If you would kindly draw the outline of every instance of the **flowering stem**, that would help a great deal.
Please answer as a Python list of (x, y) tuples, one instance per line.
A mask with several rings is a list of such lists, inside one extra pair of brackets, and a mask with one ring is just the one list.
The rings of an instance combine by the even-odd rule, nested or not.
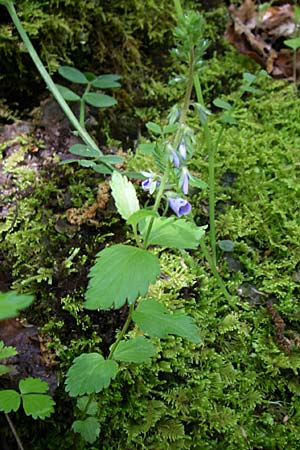
[(118, 337), (112, 346), (108, 357), (107, 359), (112, 359), (113, 354), (115, 351), (120, 342), (123, 338), (127, 331), (132, 320), (132, 315), (134, 311), (134, 303), (132, 303), (129, 307), (129, 313), (127, 318)]
[[(170, 164), (168, 161), (165, 172), (161, 180), (154, 205), (153, 207), (153, 211), (157, 212), (158, 211), (162, 196), (167, 182), (169, 177), (170, 169)], [(143, 244), (144, 249), (146, 249), (148, 245), (148, 241), (154, 221), (154, 217), (153, 216), (150, 220), (146, 234), (144, 241), (144, 246)]]
[[(215, 266), (217, 262), (216, 247), (215, 215), (215, 160), (216, 146), (214, 146), (211, 134), (208, 125), (207, 120), (204, 120), (203, 123), (205, 144), (208, 151), (208, 175), (209, 197), (209, 227), (210, 241), (212, 253), (212, 258)], [(198, 103), (199, 102), (204, 107), (204, 102), (199, 78), (197, 74), (195, 74), (194, 79), (194, 84)]]
[(52, 79), (46, 70), (43, 64), (35, 50), (31, 42), (18, 17), (12, 1), (8, 0), (3, 3), (6, 7), (16, 28), (28, 51), (34, 63), (40, 74), (44, 80), (49, 90), (52, 94), (73, 126), (76, 130), (78, 134), (85, 143), (89, 146), (100, 151), (97, 145), (91, 137), (83, 127), (82, 127), (70, 108), (60, 93)]

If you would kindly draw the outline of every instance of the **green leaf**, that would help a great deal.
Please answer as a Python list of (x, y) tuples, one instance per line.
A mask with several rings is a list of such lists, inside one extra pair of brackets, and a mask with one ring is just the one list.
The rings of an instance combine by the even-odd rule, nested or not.
[(85, 396), (77, 399), (77, 403), (76, 405), (79, 410), (84, 412), (89, 415), (93, 416), (97, 414), (99, 408), (97, 402), (93, 400), (91, 402), (90, 397), (86, 396)]
[(248, 72), (244, 72), (243, 75), (243, 80), (247, 82), (248, 84), (252, 84), (256, 79), (256, 75), (254, 75)]
[(168, 134), (176, 132), (178, 128), (178, 123), (173, 123), (175, 124), (170, 124), (166, 126), (163, 128), (163, 132), (164, 134)]
[(96, 441), (100, 433), (100, 429), (99, 422), (95, 417), (89, 417), (84, 420), (78, 420), (74, 421), (72, 425), (72, 429), (75, 433), (79, 433), (86, 442), (92, 443)]
[(75, 358), (66, 375), (66, 386), (65, 390), (70, 393), (68, 394), (73, 397), (88, 394), (97, 393), (110, 385), (111, 380), (116, 377), (118, 370), (118, 365), (115, 361), (109, 360), (105, 360), (102, 355), (95, 353), (82, 353), (79, 357)]
[(80, 144), (74, 144), (69, 148), (69, 152), (76, 155), (86, 157), (91, 157), (96, 158), (101, 156), (101, 152), (99, 150), (86, 146), (88, 145)]
[(19, 387), (20, 391), (22, 394), (35, 393), (43, 393), (47, 392), (49, 388), (48, 383), (38, 378), (34, 378), (30, 377), (22, 380), (19, 383)]
[(111, 88), (116, 88), (121, 86), (119, 82), (117, 81), (121, 78), (119, 75), (107, 74), (105, 75), (101, 75), (94, 79), (91, 83), (93, 87), (102, 89)]
[(155, 134), (161, 135), (162, 134), (162, 130), (161, 127), (153, 122), (150, 122), (146, 123), (146, 125), (147, 129), (151, 131)]
[(112, 170), (108, 167), (106, 165), (100, 164), (93, 164), (92, 169), (96, 172), (98, 173), (110, 175), (112, 172)]
[(123, 219), (127, 220), (132, 214), (140, 209), (139, 204), (134, 186), (126, 177), (117, 172), (113, 172), (112, 177), (110, 184), (112, 191), (112, 196), (114, 197), (115, 203), (119, 213)]
[(53, 411), (54, 413), (54, 407), (55, 403), (51, 396), (43, 394), (26, 394), (22, 396), (22, 401), (24, 410), (27, 416), (31, 415), (35, 419), (39, 418), (43, 419), (50, 416)]
[(139, 144), (138, 148), (141, 153), (145, 155), (149, 155), (153, 153), (154, 152), (156, 147), (156, 143), (155, 142), (151, 142), (149, 143), (145, 143)]
[(104, 155), (99, 158), (99, 161), (102, 161), (106, 163), (114, 165), (115, 164), (119, 164), (125, 161), (125, 158), (121, 156), (117, 155)]
[(12, 356), (14, 356), (18, 354), (18, 353), (15, 347), (9, 346), (5, 346), (4, 342), (2, 341), (0, 341), (0, 360), (8, 358)]
[(238, 123), (236, 119), (233, 117), (231, 113), (225, 113), (221, 115), (221, 121), (224, 123), (232, 125), (236, 125)]
[(170, 333), (186, 339), (194, 343), (200, 343), (201, 341), (198, 328), (195, 324), (193, 318), (187, 315), (180, 313), (171, 314), (162, 304), (150, 298), (141, 301), (133, 313), (132, 317), (135, 322), (142, 331), (152, 337), (166, 338)]
[(81, 160), (76, 160), (77, 163), (81, 166), (87, 168), (93, 168), (97, 165), (96, 164), (94, 161), (90, 160), (80, 159)]
[(80, 96), (78, 96), (75, 92), (70, 89), (57, 83), (55, 84), (60, 93), (66, 101), (71, 101), (69, 102), (76, 101), (80, 101)]
[[(184, 219), (177, 219), (173, 217), (168, 218), (164, 217), (156, 217), (154, 220), (150, 234), (148, 238), (148, 245), (160, 245), (164, 247), (183, 249), (196, 249), (205, 232), (203, 227), (198, 227), (192, 223), (188, 222)], [(140, 228), (142, 234), (145, 238), (148, 229), (149, 219), (145, 219), (144, 223)]]
[(138, 222), (146, 217), (158, 217), (158, 213), (152, 210), (151, 210), (142, 209), (134, 213), (127, 219), (126, 223), (129, 225), (134, 225), (138, 224)]
[(85, 307), (88, 309), (108, 309), (111, 307), (119, 308), (124, 305), (127, 299), (130, 304), (134, 302), (139, 295), (143, 296), (148, 292), (149, 283), (155, 283), (157, 277), (160, 273), (159, 259), (148, 251), (132, 246), (118, 244), (105, 249), (98, 253), (96, 263), (91, 269), (89, 275), (90, 279), (85, 296), (86, 300)]
[(300, 17), (300, 7), (298, 5), (294, 5), (294, 23), (297, 25), (299, 21)]
[(80, 84), (88, 84), (88, 82), (89, 82), (87, 78), (82, 72), (77, 69), (73, 67), (67, 66), (61, 66), (58, 70), (59, 74), (66, 79), (72, 82)]
[(14, 390), (1, 390), (0, 393), (0, 411), (7, 413), (9, 413), (12, 411), (17, 411), (19, 408), (21, 400), (20, 394)]
[(22, 294), (18, 294), (13, 291), (8, 291), (10, 292), (0, 293), (0, 320), (17, 316), (20, 309), (28, 307), (33, 301), (33, 296), (29, 295)]
[(154, 346), (151, 341), (147, 339), (143, 336), (139, 336), (128, 340), (121, 341), (113, 354), (113, 358), (119, 361), (125, 362), (140, 363), (144, 362), (148, 360), (156, 354), (156, 350)]
[(194, 187), (201, 189), (206, 189), (208, 186), (208, 184), (202, 180), (189, 174), (189, 184)]
[(248, 92), (253, 94), (258, 95), (262, 93), (262, 91), (251, 86), (242, 85), (240, 89), (244, 92)]
[(221, 98), (216, 98), (218, 99), (213, 100), (213, 104), (219, 108), (230, 111), (231, 109), (232, 111), (232, 106), (227, 102), (220, 99)]
[(95, 107), (109, 107), (113, 106), (117, 104), (117, 101), (112, 97), (104, 94), (98, 93), (88, 93), (83, 95), (83, 98), (85, 102)]
[(284, 39), (284, 44), (289, 47), (293, 49), (294, 50), (298, 50), (296, 49), (300, 48), (300, 37), (296, 37), (296, 38), (285, 40)]
[(85, 71), (84, 74), (90, 83), (91, 82), (96, 78), (96, 76), (93, 72), (87, 71)]
[(226, 252), (231, 252), (233, 249), (235, 245), (235, 243), (233, 241), (229, 240), (222, 240), (218, 242), (218, 245), (220, 249)]
[(11, 369), (9, 367), (2, 364), (0, 364), (0, 376), (5, 375), (3, 374), (9, 373)]

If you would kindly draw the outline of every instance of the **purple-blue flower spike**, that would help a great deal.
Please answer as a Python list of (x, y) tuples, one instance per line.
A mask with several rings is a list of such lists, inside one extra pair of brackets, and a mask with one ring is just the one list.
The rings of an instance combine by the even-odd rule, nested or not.
[(189, 214), (191, 211), (191, 205), (187, 200), (180, 198), (169, 198), (168, 200), (170, 208), (173, 210), (178, 217)]
[(185, 144), (183, 143), (181, 143), (178, 148), (180, 154), (183, 160), (186, 160), (187, 153)]
[(180, 164), (179, 158), (176, 152), (174, 150), (173, 152), (173, 163), (176, 168), (179, 168)]
[(145, 191), (149, 191), (150, 189), (151, 184), (152, 182), (152, 178), (149, 178), (147, 179), (143, 181), (142, 181), (141, 185), (142, 187)]

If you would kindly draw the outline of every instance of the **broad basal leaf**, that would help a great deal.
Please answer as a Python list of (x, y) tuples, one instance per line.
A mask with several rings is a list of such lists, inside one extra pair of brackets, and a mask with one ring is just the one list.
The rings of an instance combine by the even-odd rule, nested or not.
[(19, 310), (24, 308), (30, 305), (33, 300), (33, 296), (29, 295), (22, 294), (18, 294), (13, 291), (8, 291), (10, 292), (0, 293), (0, 320), (17, 316)]
[(156, 354), (156, 350), (154, 346), (151, 341), (142, 336), (139, 336), (134, 338), (124, 341), (126, 340), (121, 341), (113, 354), (113, 358), (119, 361), (126, 362), (140, 363), (144, 362), (148, 360)]
[[(188, 222), (184, 219), (177, 219), (172, 217), (168, 218), (164, 217), (159, 217), (154, 219), (153, 225), (148, 240), (148, 245), (160, 245), (166, 247), (184, 249), (193, 249), (197, 247), (205, 232), (203, 227), (198, 227), (192, 223)], [(140, 228), (141, 233), (145, 237), (147, 233), (148, 226), (150, 219), (146, 219), (144, 224)]]
[(35, 393), (44, 393), (48, 391), (49, 389), (48, 383), (38, 378), (34, 378), (30, 377), (31, 378), (27, 378), (20, 381), (19, 386), (20, 391), (22, 394)]
[(135, 189), (132, 183), (128, 180), (126, 176), (122, 176), (119, 172), (113, 172), (112, 179), (110, 184), (115, 202), (117, 208), (119, 213), (123, 219), (127, 220), (132, 214), (140, 209)]
[(86, 300), (85, 307), (88, 309), (108, 309), (111, 307), (119, 308), (124, 305), (127, 299), (129, 303), (133, 303), (139, 295), (143, 296), (148, 292), (149, 283), (155, 283), (157, 277), (160, 273), (160, 267), (158, 258), (147, 251), (136, 247), (119, 244), (105, 249), (98, 253), (96, 263), (91, 269), (89, 275), (91, 277), (85, 296)]
[(38, 419), (43, 419), (50, 416), (53, 411), (54, 413), (54, 407), (55, 403), (51, 396), (44, 394), (26, 394), (22, 396), (22, 401), (24, 410), (27, 416), (31, 415), (35, 419), (40, 418)]
[(95, 442), (98, 437), (100, 433), (100, 429), (99, 422), (95, 417), (89, 417), (84, 420), (78, 420), (72, 423), (72, 429), (75, 433), (79, 433), (85, 441), (91, 443)]
[(58, 70), (59, 74), (66, 79), (72, 82), (82, 84), (88, 84), (88, 82), (89, 82), (87, 78), (82, 72), (77, 69), (73, 67), (67, 66), (61, 66)]
[(116, 377), (118, 369), (118, 365), (115, 361), (109, 360), (105, 360), (102, 355), (95, 353), (91, 353), (87, 354), (83, 353), (79, 357), (75, 358), (72, 365), (68, 371), (66, 377), (66, 391), (73, 397), (86, 394), (97, 393), (108, 387), (112, 379)]
[(110, 96), (104, 94), (98, 93), (86, 93), (88, 94), (84, 94), (83, 98), (85, 102), (93, 106), (98, 107), (108, 107), (116, 105), (117, 103), (116, 99)]
[(171, 314), (162, 304), (150, 298), (141, 301), (136, 309), (133, 313), (132, 317), (135, 322), (142, 331), (152, 337), (166, 338), (168, 334), (173, 334), (187, 339), (192, 342), (197, 343), (201, 342), (198, 328), (190, 316), (180, 313)]
[(20, 405), (21, 398), (19, 394), (19, 393), (14, 390), (1, 390), (0, 393), (0, 411), (7, 413), (11, 412), (12, 411), (17, 411)]

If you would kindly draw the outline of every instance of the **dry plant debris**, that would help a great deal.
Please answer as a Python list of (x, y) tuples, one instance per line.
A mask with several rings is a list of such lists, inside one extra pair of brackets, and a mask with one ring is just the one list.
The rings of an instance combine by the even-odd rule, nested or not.
[[(231, 18), (231, 22), (228, 27), (225, 35), (227, 39), (239, 52), (252, 58), (264, 68), (271, 75), (278, 78), (292, 79), (293, 73), (293, 51), (284, 45), (284, 40), (292, 38), (297, 34), (297, 27), (295, 23), (294, 12), (294, 6), (288, 3), (259, 9), (257, 5), (251, 0), (245, 0), (243, 4), (238, 8), (234, 5), (230, 5), (229, 10)], [(299, 75), (300, 69), (300, 50), (297, 50), (296, 69)]]

